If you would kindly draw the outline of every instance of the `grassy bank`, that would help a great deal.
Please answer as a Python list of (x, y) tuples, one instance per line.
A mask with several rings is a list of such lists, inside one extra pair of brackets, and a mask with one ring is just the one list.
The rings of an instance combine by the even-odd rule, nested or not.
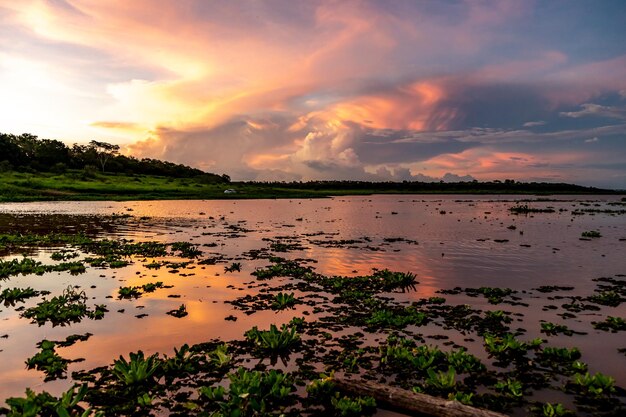
[[(488, 183), (458, 183), (454, 184), (434, 183), (379, 183), (345, 182), (273, 183), (214, 182), (211, 177), (179, 178), (158, 176), (90, 173), (80, 170), (70, 170), (63, 173), (20, 172), (12, 171), (0, 173), (0, 202), (21, 201), (76, 200), (144, 200), (169, 199), (211, 199), (290, 198), (311, 198), (344, 195), (445, 193), (450, 194), (606, 194), (616, 191), (598, 189), (565, 184), (533, 184), (492, 182)], [(236, 193), (223, 193), (228, 189), (235, 189)]]
[[(272, 198), (325, 196), (326, 194), (314, 191), (305, 191), (281, 189), (276, 187), (208, 182), (201, 178), (177, 178), (141, 175), (105, 174), (101, 173), (86, 175), (81, 171), (69, 171), (63, 174), (6, 172), (0, 174), (0, 201), (6, 202), (15, 201), (80, 200), (142, 200), (165, 199), (210, 199), (233, 198)], [(237, 194), (225, 194), (224, 191), (232, 188), (237, 189)]]

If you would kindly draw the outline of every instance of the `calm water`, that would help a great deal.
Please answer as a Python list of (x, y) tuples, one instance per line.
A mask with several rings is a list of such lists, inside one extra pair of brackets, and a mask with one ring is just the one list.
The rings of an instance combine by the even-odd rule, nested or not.
[[(305, 249), (279, 254), (288, 258), (314, 258), (316, 271), (329, 275), (365, 275), (375, 268), (414, 272), (420, 283), (415, 292), (397, 295), (411, 300), (435, 295), (437, 290), (457, 287), (495, 286), (527, 291), (542, 285), (575, 286), (571, 294), (590, 295), (596, 286), (592, 278), (626, 274), (626, 215), (599, 213), (572, 215), (574, 209), (619, 210), (626, 207), (608, 204), (620, 200), (614, 196), (559, 196), (557, 201), (534, 201), (527, 204), (537, 208), (553, 207), (557, 212), (514, 216), (508, 211), (522, 196), (401, 196), (346, 197), (314, 200), (185, 201), (20, 203), (0, 204), (0, 234), (22, 228), (72, 230), (92, 228), (101, 235), (168, 242), (187, 241), (202, 245), (202, 258), (221, 255), (230, 261), (213, 265), (193, 264), (177, 273), (146, 269), (138, 258), (131, 266), (117, 270), (89, 268), (79, 277), (63, 273), (16, 277), (0, 282), (1, 288), (29, 286), (57, 294), (69, 285), (79, 285), (95, 303), (105, 303), (110, 311), (101, 322), (88, 320), (66, 327), (37, 326), (24, 319), (14, 307), (1, 307), (0, 318), (0, 342), (0, 400), (13, 395), (22, 395), (26, 386), (58, 393), (71, 385), (66, 379), (44, 384), (41, 372), (25, 370), (24, 360), (37, 352), (36, 343), (43, 339), (60, 340), (71, 334), (89, 332), (95, 334), (87, 341), (59, 351), (64, 358), (84, 358), (85, 362), (70, 364), (69, 372), (108, 364), (120, 355), (133, 351), (171, 353), (174, 347), (214, 339), (241, 339), (244, 332), (255, 325), (286, 322), (311, 307), (300, 306), (288, 312), (261, 311), (249, 316), (224, 302), (256, 290), (246, 285), (256, 279), (249, 273), (267, 264), (267, 260), (252, 260), (245, 256), (246, 251), (268, 248), (268, 238), (284, 242), (299, 242)], [(604, 307), (602, 313), (584, 312), (566, 323), (569, 327), (588, 331), (589, 335), (549, 339), (553, 345), (568, 347), (579, 346), (592, 371), (601, 371), (615, 377), (619, 385), (626, 386), (626, 357), (616, 349), (626, 347), (623, 334), (595, 331), (589, 323), (604, 314), (626, 317), (626, 304), (616, 308)], [(459, 296), (446, 298), (485, 309), (501, 309), (524, 312), (525, 340), (540, 336), (539, 319), (562, 323), (557, 311), (543, 312), (541, 303), (528, 296), (529, 308), (490, 306), (484, 299)], [(133, 301), (116, 299), (119, 286), (139, 285), (160, 280), (174, 288), (158, 290)], [(96, 228), (93, 215), (132, 214), (127, 224)], [(185, 303), (190, 315), (179, 320), (164, 313)], [(224, 269), (234, 258), (243, 264), (242, 272), (225, 274)], [(589, 241), (580, 240), (581, 232), (598, 229), (603, 237)], [(53, 248), (33, 253), (47, 263)], [(40, 300), (31, 298), (23, 306), (33, 306)], [(236, 322), (223, 320), (231, 314), (239, 318)], [(13, 253), (4, 259), (20, 257)], [(339, 245), (340, 240), (354, 241)]]

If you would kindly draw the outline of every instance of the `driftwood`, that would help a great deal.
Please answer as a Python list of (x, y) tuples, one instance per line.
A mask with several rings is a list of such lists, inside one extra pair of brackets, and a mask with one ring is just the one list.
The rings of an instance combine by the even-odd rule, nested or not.
[(333, 381), (339, 389), (355, 394), (364, 395), (368, 395), (376, 399), (380, 403), (388, 405), (398, 410), (414, 415), (438, 417), (507, 417), (505, 415), (488, 410), (480, 409), (465, 405), (459, 402), (447, 400), (420, 393), (418, 393), (369, 381), (347, 379), (335, 376)]

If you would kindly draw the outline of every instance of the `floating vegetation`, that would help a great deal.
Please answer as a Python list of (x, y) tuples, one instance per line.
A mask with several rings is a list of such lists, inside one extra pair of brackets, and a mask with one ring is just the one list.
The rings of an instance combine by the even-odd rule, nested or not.
[(509, 208), (509, 211), (514, 214), (519, 214), (540, 213), (554, 213), (555, 211), (554, 209), (550, 208), (535, 208), (529, 206), (529, 205), (523, 204), (525, 205), (517, 205)]
[[(63, 358), (61, 348), (83, 341), (89, 349), (101, 339), (90, 340), (91, 333), (63, 335), (57, 340), (43, 340), (34, 356), (27, 358), (27, 368), (43, 372), (47, 380), (67, 377), (69, 368), (73, 382), (82, 382), (58, 398), (44, 392), (8, 399), (0, 414), (15, 416), (33, 412), (37, 415), (69, 415), (168, 415), (177, 416), (258, 415), (361, 416), (376, 413), (377, 402), (363, 393), (349, 392), (333, 382), (347, 374), (355, 381), (370, 382), (514, 415), (613, 417), (626, 413), (626, 391), (619, 385), (623, 374), (601, 375), (587, 345), (572, 345), (582, 337), (564, 338), (594, 332), (594, 336), (611, 338), (606, 332), (626, 331), (622, 310), (626, 294), (626, 283), (621, 276), (595, 278), (595, 291), (585, 293), (586, 283), (564, 280), (531, 282), (528, 286), (517, 282), (499, 286), (495, 279), (455, 281), (449, 287), (465, 281), (476, 287), (443, 289), (443, 282), (432, 283), (431, 270), (418, 270), (423, 287), (414, 273), (383, 269), (384, 257), (338, 269), (342, 275), (325, 275), (314, 268), (316, 260), (295, 258), (306, 243), (335, 259), (351, 248), (387, 251), (432, 250), (427, 233), (418, 241), (402, 237), (347, 235), (313, 230), (300, 233), (290, 224), (273, 224), (273, 228), (290, 228), (289, 236), (277, 236), (273, 230), (256, 229), (271, 237), (257, 239), (258, 246), (241, 253), (224, 247), (227, 240), (246, 236), (250, 231), (219, 213), (213, 219), (205, 216), (192, 227), (212, 230), (192, 232), (194, 242), (165, 243), (60, 235), (14, 236), (4, 239), (12, 249), (33, 248), (28, 254), (33, 257), (38, 247), (52, 247), (39, 254), (44, 259), (53, 250), (55, 265), (43, 265), (36, 257), (2, 261), (12, 285), (1, 289), (0, 299), (18, 314), (38, 324), (66, 325), (104, 317), (108, 307), (98, 303), (99, 298), (110, 297), (118, 312), (145, 319), (128, 324), (149, 328), (156, 323), (184, 328), (211, 312), (224, 313), (214, 319), (232, 329), (252, 328), (234, 340), (212, 340), (175, 347), (167, 355), (124, 352), (114, 363), (89, 370), (77, 370), (72, 360)], [(90, 275), (73, 280), (86, 290), (72, 286), (53, 299), (37, 287), (36, 277), (16, 277), (55, 271), (54, 267), (75, 259)], [(496, 202), (487, 219), (497, 229), (522, 230), (532, 239), (532, 216), (512, 224), (506, 205)], [(514, 245), (484, 245), (504, 262), (515, 249), (517, 234), (504, 230)], [(176, 318), (189, 315), (186, 304), (173, 304), (168, 297), (194, 300), (194, 321), (179, 322), (159, 315), (164, 311)], [(159, 289), (169, 288), (175, 282), (180, 294), (146, 295)], [(127, 321), (128, 315), (110, 314), (103, 325), (108, 326), (116, 316)], [(445, 211), (447, 216), (463, 211), (437, 208), (430, 215)], [(613, 360), (624, 360), (614, 350), (626, 346), (612, 346)], [(558, 218), (572, 217), (557, 205)], [(208, 235), (219, 238), (207, 244), (199, 238)], [(546, 243), (546, 253), (555, 253), (554, 242)], [(328, 259), (320, 258), (321, 269), (329, 268)], [(614, 232), (608, 227), (602, 231), (611, 240)], [(533, 250), (541, 251), (543, 246), (532, 241)], [(435, 244), (450, 245), (450, 241), (442, 239)], [(222, 271), (239, 274), (220, 277)], [(98, 325), (86, 328), (97, 334)], [(173, 233), (165, 240), (181, 239)], [(245, 275), (240, 260), (247, 262)], [(580, 233), (572, 226), (570, 236)], [(482, 221), (484, 209), (475, 221)], [(545, 339), (535, 337), (540, 330)], [(321, 236), (318, 242), (308, 237)]]
[(593, 230), (592, 231), (588, 231), (582, 232), (581, 236), (584, 238), (599, 238), (602, 236), (600, 232)]
[(76, 275), (85, 272), (85, 266), (80, 262), (61, 263), (56, 265), (45, 265), (31, 258), (24, 257), (20, 260), (15, 259), (8, 261), (0, 260), (0, 279), (4, 279), (14, 275), (26, 275), (31, 274), (42, 275), (49, 272), (56, 272), (69, 271), (71, 274)]
[(136, 298), (140, 297), (142, 293), (141, 291), (141, 287), (120, 287), (118, 290), (118, 296), (120, 299), (124, 298), (128, 299), (132, 298)]
[(274, 296), (274, 299), (272, 303), (272, 309), (277, 310), (282, 310), (293, 307), (298, 301), (293, 293), (288, 294), (280, 292)]
[(41, 326), (47, 322), (51, 322), (53, 326), (63, 326), (79, 322), (85, 317), (93, 319), (97, 319), (101, 318), (107, 310), (105, 306), (101, 305), (96, 305), (93, 309), (89, 309), (86, 304), (87, 297), (84, 291), (78, 291), (69, 286), (60, 296), (56, 296), (49, 300), (45, 300), (37, 304), (37, 306), (26, 309), (22, 314), (23, 317), (31, 319), (35, 323)]
[[(160, 288), (166, 288), (161, 280), (160, 282), (150, 283), (144, 284), (140, 286), (124, 287), (120, 287), (118, 290), (118, 299), (135, 299), (140, 297), (144, 293), (150, 293), (155, 291)], [(171, 288), (171, 286), (167, 286), (167, 288)]]
[(245, 336), (247, 340), (260, 350), (271, 354), (275, 354), (288, 351), (300, 342), (300, 337), (297, 332), (295, 327), (288, 327), (287, 325), (283, 325), (279, 330), (276, 325), (272, 324), (268, 330), (258, 330), (257, 326), (254, 327), (246, 332)]
[(274, 370), (264, 372), (256, 371), (249, 371), (241, 367), (235, 372), (228, 375), (229, 385), (227, 389), (222, 386), (204, 386), (199, 389), (200, 399), (205, 409), (224, 415), (240, 415), (244, 416), (265, 415), (278, 415), (288, 405), (294, 402), (293, 392), (295, 388), (293, 379), (287, 374)]
[(83, 402), (88, 390), (87, 385), (84, 384), (79, 386), (74, 386), (62, 394), (60, 398), (55, 397), (44, 391), (38, 394), (34, 393), (31, 389), (27, 388), (25, 397), (15, 397), (7, 399), (6, 402), (9, 408), (3, 410), (7, 417), (62, 416), (101, 417), (105, 416), (100, 412), (92, 412), (91, 408), (85, 409), (78, 404)]
[(122, 355), (114, 362), (112, 372), (113, 375), (126, 386), (132, 386), (146, 384), (153, 380), (155, 373), (161, 366), (161, 362), (158, 358), (158, 354), (155, 354), (146, 358), (141, 350), (136, 353), (130, 353), (128, 362)]
[(229, 266), (224, 268), (224, 270), (226, 273), (231, 272), (241, 272), (242, 265), (238, 262), (234, 262)]
[(171, 310), (166, 313), (167, 314), (177, 318), (181, 318), (187, 316), (188, 314), (185, 304), (181, 304), (177, 309)]
[(36, 297), (42, 295), (47, 295), (51, 293), (48, 291), (36, 291), (30, 287), (22, 289), (20, 288), (7, 288), (3, 290), (0, 294), (0, 302), (2, 302), (7, 306), (11, 305), (14, 306), (18, 302), (24, 302), (26, 299)]
[(619, 306), (624, 299), (622, 297), (619, 292), (608, 290), (610, 291), (601, 291), (587, 298), (590, 302), (606, 306), (616, 307)]
[(608, 316), (604, 321), (600, 322), (594, 322), (593, 327), (600, 330), (609, 331), (615, 333), (619, 331), (626, 331), (626, 319), (620, 317), (616, 317)]
[(55, 343), (48, 340), (43, 340), (37, 345), (41, 350), (32, 357), (26, 360), (27, 369), (36, 369), (45, 373), (45, 381), (51, 380), (64, 377), (67, 370), (67, 365), (70, 361), (57, 354), (55, 350)]
[(567, 327), (568, 326), (547, 322), (543, 322), (545, 323), (541, 323), (541, 332), (551, 336), (561, 334), (568, 336), (572, 336), (575, 332)]

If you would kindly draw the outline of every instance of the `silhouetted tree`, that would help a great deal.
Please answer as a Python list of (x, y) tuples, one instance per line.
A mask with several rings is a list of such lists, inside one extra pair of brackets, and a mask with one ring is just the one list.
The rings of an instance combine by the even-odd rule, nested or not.
[(96, 156), (99, 163), (102, 169), (102, 172), (104, 172), (106, 163), (112, 158), (119, 154), (120, 146), (118, 145), (92, 140), (89, 145), (93, 149), (96, 151)]

